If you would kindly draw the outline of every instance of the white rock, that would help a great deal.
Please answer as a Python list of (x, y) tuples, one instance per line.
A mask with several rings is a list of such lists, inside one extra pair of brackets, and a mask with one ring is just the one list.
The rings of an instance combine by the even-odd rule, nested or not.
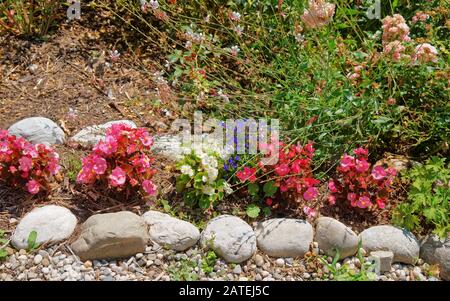
[(375, 271), (378, 276), (381, 273), (389, 272), (390, 271), (394, 256), (393, 252), (389, 251), (374, 251), (370, 253), (370, 257), (369, 258), (374, 260), (375, 262)]
[(275, 263), (276, 263), (277, 266), (282, 267), (285, 265), (285, 262), (283, 258), (278, 258)]
[(310, 245), (313, 240), (313, 228), (308, 222), (297, 219), (275, 218), (259, 223), (255, 230), (257, 238), (257, 243), (260, 250), (273, 257), (303, 257), (309, 250)]
[(89, 126), (83, 129), (71, 138), (71, 140), (82, 145), (87, 147), (92, 146), (96, 144), (101, 140), (105, 138), (106, 131), (111, 125), (116, 124), (125, 124), (133, 128), (137, 127), (135, 123), (131, 121), (127, 120), (119, 120), (117, 121), (112, 121), (101, 125), (97, 125)]
[(315, 239), (318, 243), (318, 247), (323, 250), (326, 255), (335, 257), (336, 253), (336, 249), (339, 249), (340, 259), (342, 259), (353, 255), (357, 252), (358, 246), (358, 236), (349, 228), (342, 223), (332, 218), (326, 217), (320, 217), (317, 221), (316, 228)]
[(69, 238), (72, 234), (77, 224), (77, 220), (74, 214), (73, 215), (69, 209), (63, 207), (52, 205), (36, 208), (35, 208), (24, 217), (20, 222), (11, 238), (11, 242), (14, 247), (18, 249), (26, 249), (28, 246), (28, 240), (29, 234), (33, 231), (37, 232), (36, 244), (51, 243), (55, 243)]
[(221, 215), (209, 221), (201, 235), (200, 243), (205, 248), (211, 248), (220, 256), (229, 262), (239, 263), (251, 258), (256, 251), (256, 237), (251, 227), (244, 221), (238, 217), (227, 215)]
[(63, 131), (56, 123), (51, 120), (47, 118), (41, 117), (30, 117), (22, 120), (12, 125), (8, 130), (9, 134), (22, 137), (34, 144), (42, 143), (47, 145), (58, 144), (63, 144), (65, 141), (65, 135)]
[(439, 265), (440, 269), (440, 277), (445, 280), (450, 281), (450, 237), (447, 237), (447, 239), (440, 239), (435, 235), (429, 235), (422, 241), (421, 246), (420, 253), (420, 257), (430, 264), (435, 264)]
[(365, 230), (359, 236), (362, 241), (362, 246), (367, 252), (376, 251), (392, 251), (394, 254), (394, 262), (400, 262), (409, 264), (413, 264), (418, 260), (420, 247), (416, 237), (410, 232), (404, 229), (388, 225), (383, 225), (379, 226), (375, 226)]
[(34, 264), (37, 265), (41, 263), (43, 259), (43, 258), (40, 254), (36, 254), (38, 255), (35, 255), (34, 260)]
[(238, 275), (242, 273), (242, 269), (240, 265), (236, 265), (233, 270), (232, 273), (233, 271), (233, 273)]
[(149, 235), (151, 240), (161, 245), (177, 251), (183, 251), (191, 247), (196, 244), (200, 237), (200, 232), (195, 226), (190, 223), (170, 216), (170, 215), (156, 211), (148, 211), (143, 216), (144, 220), (149, 226)]

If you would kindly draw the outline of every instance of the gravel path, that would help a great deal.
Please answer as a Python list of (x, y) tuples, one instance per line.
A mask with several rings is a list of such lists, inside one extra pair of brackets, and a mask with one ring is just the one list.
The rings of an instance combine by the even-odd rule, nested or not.
[[(205, 265), (207, 254), (197, 248), (192, 248), (185, 252), (177, 252), (165, 250), (157, 245), (147, 247), (145, 254), (141, 253), (124, 260), (79, 261), (65, 246), (55, 247), (28, 253), (24, 250), (16, 251), (12, 249), (7, 250), (12, 254), (6, 260), (0, 263), (0, 280), (39, 281), (117, 281), (132, 280), (149, 281), (190, 280), (225, 280), (292, 281), (331, 280), (335, 277), (330, 271), (330, 267), (317, 264), (317, 260), (282, 258), (271, 258), (259, 253), (246, 262), (240, 265), (226, 263), (220, 259), (212, 259)], [(376, 277), (376, 280), (387, 281), (406, 281), (421, 280), (436, 281), (440, 279), (429, 275), (433, 268), (419, 260), (419, 264), (415, 266), (399, 264), (393, 264), (391, 271)], [(353, 257), (336, 264), (338, 268), (346, 265), (350, 270), (359, 271), (361, 264), (358, 258)], [(333, 258), (320, 255), (324, 260), (331, 262)], [(209, 274), (204, 274), (204, 269), (208, 270)]]

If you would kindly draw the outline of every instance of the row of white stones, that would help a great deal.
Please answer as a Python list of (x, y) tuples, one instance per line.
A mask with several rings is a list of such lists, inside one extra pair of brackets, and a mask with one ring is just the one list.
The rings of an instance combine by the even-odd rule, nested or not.
[[(123, 258), (143, 252), (150, 242), (178, 251), (184, 251), (199, 243), (205, 249), (212, 249), (227, 262), (240, 263), (252, 257), (258, 249), (272, 257), (293, 258), (302, 257), (309, 251), (313, 241), (317, 242), (319, 249), (329, 256), (334, 256), (337, 249), (339, 249), (341, 259), (355, 255), (358, 249), (358, 242), (362, 240), (362, 247), (366, 252), (381, 251), (389, 251), (393, 253), (393, 261), (409, 264), (414, 264), (420, 257), (431, 264), (440, 264), (443, 278), (448, 277), (450, 249), (450, 240), (441, 241), (434, 236), (427, 237), (420, 244), (416, 237), (407, 230), (389, 225), (382, 225), (369, 228), (358, 235), (339, 221), (328, 217), (317, 218), (315, 230), (311, 224), (304, 220), (281, 218), (269, 219), (258, 223), (255, 229), (238, 217), (229, 215), (221, 215), (209, 221), (201, 233), (193, 224), (156, 211), (148, 211), (142, 217), (127, 211), (121, 212), (92, 215), (81, 226), (81, 233), (71, 245), (72, 250), (83, 260)], [(70, 237), (76, 228), (77, 219), (67, 208), (53, 205), (33, 209), (21, 220), (11, 238), (12, 245), (18, 249), (27, 249), (28, 234), (32, 231), (37, 231), (37, 243), (57, 243)]]

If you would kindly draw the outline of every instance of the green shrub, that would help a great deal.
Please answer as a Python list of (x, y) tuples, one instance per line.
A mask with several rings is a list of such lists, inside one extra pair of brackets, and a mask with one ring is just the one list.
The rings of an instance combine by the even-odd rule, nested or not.
[(407, 173), (406, 178), (410, 180), (411, 184), (407, 201), (397, 206), (393, 215), (393, 222), (412, 231), (422, 231), (425, 229), (432, 229), (433, 232), (441, 237), (446, 237), (450, 231), (450, 207), (449, 203), (450, 197), (450, 170), (449, 165), (445, 163), (445, 159), (436, 157), (432, 157), (423, 165), (415, 166), (412, 170)]

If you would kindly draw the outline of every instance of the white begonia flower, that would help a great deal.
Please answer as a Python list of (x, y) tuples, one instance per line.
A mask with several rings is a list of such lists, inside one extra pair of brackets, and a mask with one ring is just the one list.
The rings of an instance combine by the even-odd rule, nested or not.
[(203, 186), (202, 191), (204, 194), (209, 195), (213, 195), (215, 193), (215, 189), (213, 187), (209, 186)]
[(224, 185), (224, 190), (226, 194), (230, 194), (233, 193), (233, 190), (228, 182), (225, 182)]
[(194, 175), (194, 171), (191, 166), (187, 165), (182, 165), (180, 169), (181, 173), (187, 175), (191, 177)]
[(214, 168), (212, 168), (207, 170), (208, 174), (208, 176), (210, 183), (217, 179), (218, 174), (218, 170)]
[(205, 184), (207, 182), (208, 178), (206, 176), (202, 176), (202, 180)]

